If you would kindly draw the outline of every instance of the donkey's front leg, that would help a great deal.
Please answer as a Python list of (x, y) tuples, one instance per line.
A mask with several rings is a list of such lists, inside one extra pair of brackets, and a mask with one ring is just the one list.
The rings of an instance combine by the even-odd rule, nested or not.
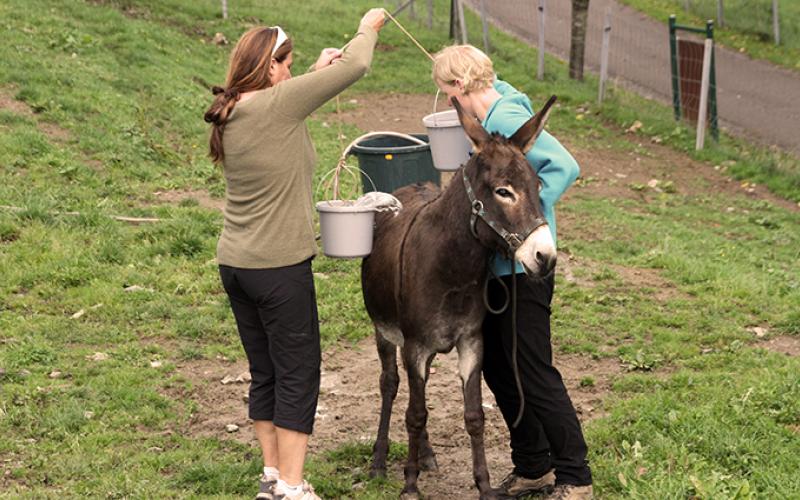
[(459, 370), (462, 380), (464, 396), (464, 409), (465, 427), (470, 436), (473, 462), (473, 474), (475, 483), (479, 490), (481, 499), (492, 499), (497, 498), (490, 485), (488, 469), (486, 461), (484, 442), (484, 414), (482, 406), (481, 383), (481, 372), (483, 353), (483, 345), (481, 331), (462, 336), (459, 340), (457, 346), (459, 358)]
[(406, 414), (406, 424), (408, 436), (408, 456), (406, 466), (404, 470), (405, 484), (401, 494), (401, 499), (414, 499), (419, 498), (419, 492), (417, 488), (417, 480), (419, 473), (419, 453), (427, 418), (427, 411), (425, 397), (425, 385), (431, 360), (434, 354), (424, 352), (407, 342), (402, 351), (403, 359), (407, 372), (409, 388), (409, 402)]

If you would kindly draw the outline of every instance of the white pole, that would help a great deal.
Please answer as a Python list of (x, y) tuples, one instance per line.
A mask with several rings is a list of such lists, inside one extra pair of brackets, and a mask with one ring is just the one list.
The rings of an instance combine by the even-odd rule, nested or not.
[(221, 3), (222, 3), (222, 7), (223, 19), (228, 19), (228, 13), (227, 0), (222, 0)]
[(539, 0), (539, 5), (538, 9), (539, 13), (539, 27), (538, 60), (537, 79), (542, 80), (544, 77), (544, 66), (545, 44), (545, 13), (546, 15), (545, 4), (546, 0)]
[(488, 55), (490, 51), (489, 41), (488, 22), (486, 15), (485, 0), (480, 0), (480, 10), (482, 22), (483, 36), (484, 52)]
[(699, 150), (703, 149), (704, 143), (708, 103), (710, 80), (710, 74), (711, 56), (713, 48), (713, 40), (708, 37), (705, 41), (702, 70), (701, 91), (699, 109), (698, 113), (697, 128), (696, 149)]
[(778, 0), (773, 0), (772, 5), (773, 17), (773, 21), (774, 39), (776, 45), (780, 45), (780, 32), (779, 19)]
[(724, 27), (724, 13), (723, 0), (717, 0), (717, 23), (719, 27)]
[(467, 28), (465, 20), (464, 8), (463, 4), (463, 0), (458, 0), (457, 3), (458, 9), (459, 23), (461, 34), (461, 44), (467, 44), (468, 42)]
[(601, 57), (600, 79), (598, 95), (598, 103), (601, 104), (604, 98), (606, 83), (608, 76), (608, 65), (610, 41), (611, 29), (611, 6), (607, 8), (602, 36)]

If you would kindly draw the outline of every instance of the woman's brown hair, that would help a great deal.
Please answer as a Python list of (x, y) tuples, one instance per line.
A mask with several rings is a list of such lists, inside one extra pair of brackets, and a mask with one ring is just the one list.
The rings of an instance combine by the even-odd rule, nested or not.
[(209, 155), (216, 164), (224, 160), (223, 135), (226, 123), (241, 93), (265, 89), (273, 85), (268, 74), (272, 58), (282, 63), (292, 51), (292, 41), (288, 39), (271, 55), (278, 35), (278, 28), (257, 27), (249, 30), (241, 37), (232, 51), (225, 87), (213, 86), (212, 91), (216, 98), (204, 115), (205, 121), (212, 124)]

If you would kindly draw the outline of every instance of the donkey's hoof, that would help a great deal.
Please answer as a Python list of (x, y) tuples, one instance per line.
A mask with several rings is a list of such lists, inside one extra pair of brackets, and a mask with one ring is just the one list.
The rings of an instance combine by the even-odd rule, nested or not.
[(497, 500), (508, 499), (515, 498), (510, 496), (505, 496), (501, 494), (499, 494), (493, 491), (489, 491), (491, 492), (479, 494), (479, 499), (482, 500)]
[(374, 467), (370, 469), (370, 473), (369, 474), (370, 478), (385, 478), (386, 476), (386, 469), (384, 468), (378, 468)]
[(400, 496), (400, 500), (420, 500), (421, 497), (418, 491), (416, 492), (402, 492)]
[(435, 454), (431, 454), (423, 457), (419, 457), (419, 462), (420, 470), (425, 471), (429, 471), (436, 472), (439, 470), (438, 465)]

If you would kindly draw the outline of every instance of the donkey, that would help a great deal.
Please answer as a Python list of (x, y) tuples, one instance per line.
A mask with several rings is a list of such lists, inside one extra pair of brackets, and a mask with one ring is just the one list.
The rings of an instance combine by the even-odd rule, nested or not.
[(399, 347), (408, 378), (410, 396), (406, 416), (408, 454), (402, 498), (418, 499), (417, 479), (420, 469), (436, 469), (436, 459), (428, 438), (425, 387), (434, 355), (457, 349), (464, 401), (465, 426), (471, 441), (474, 480), (482, 499), (497, 498), (490, 485), (483, 438), (484, 424), (481, 390), (481, 374), (483, 351), (481, 325), (486, 313), (482, 294), (491, 253), (500, 251), (522, 263), (528, 276), (541, 278), (553, 272), (556, 258), (554, 242), (542, 214), (539, 198), (540, 181), (524, 156), (543, 131), (554, 97), (509, 139), (497, 134), (489, 134), (474, 117), (466, 115), (457, 101), (452, 99), (462, 125), (474, 148), (473, 156), (458, 172), (447, 188), (441, 191), (431, 184), (407, 186), (393, 193), (405, 206), (398, 215), (378, 214), (372, 254), (362, 261), (362, 288), (366, 309), (375, 326), (377, 346), (382, 366), (380, 385), (382, 400), (379, 428), (373, 451), (372, 476), (385, 476), (391, 408), (398, 389), (397, 347)]

